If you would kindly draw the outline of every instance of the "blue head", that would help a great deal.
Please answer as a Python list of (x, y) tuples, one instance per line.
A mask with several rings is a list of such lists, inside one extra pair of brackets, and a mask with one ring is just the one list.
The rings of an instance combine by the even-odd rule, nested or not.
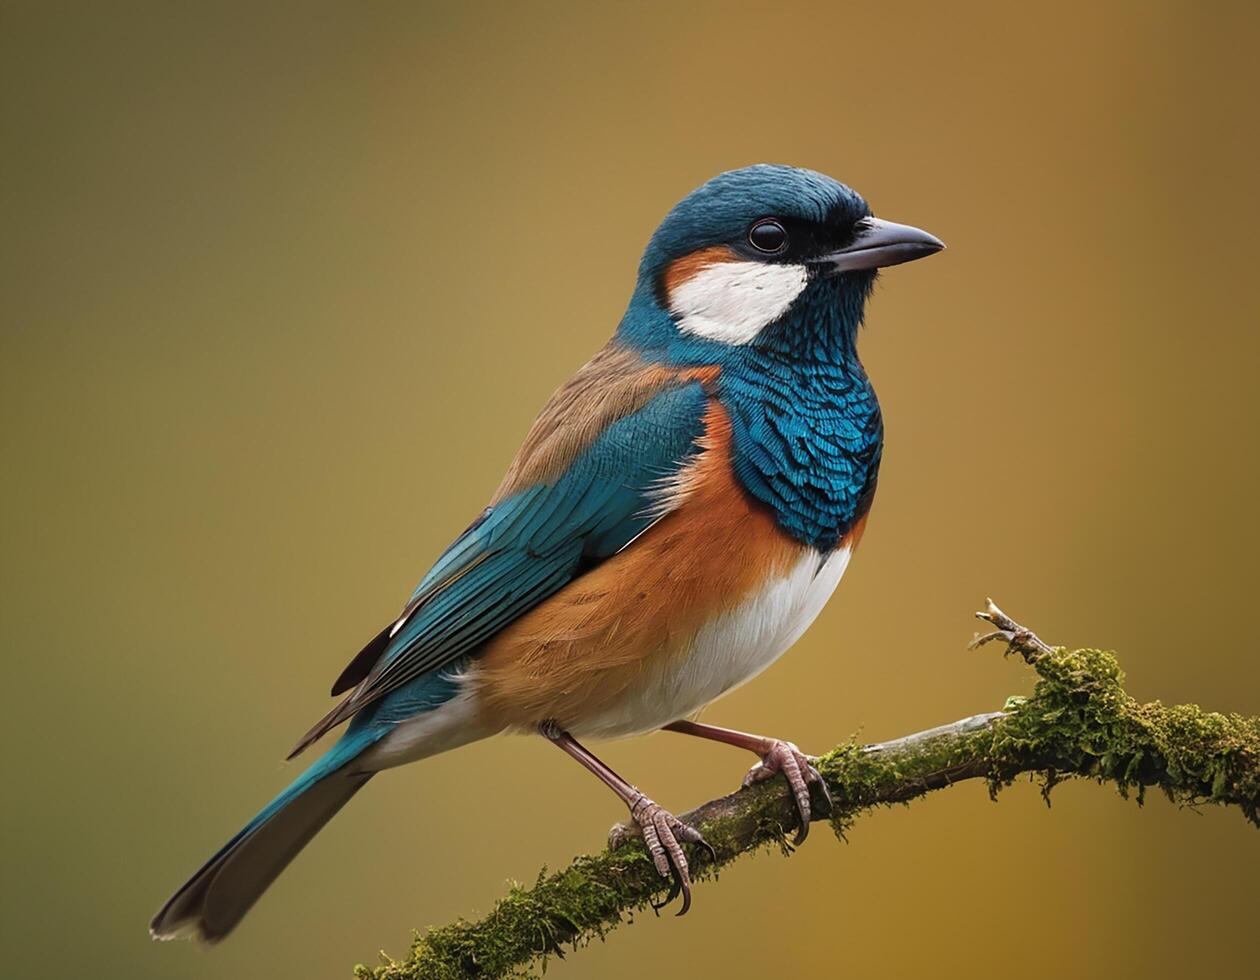
[(718, 361), (742, 347), (777, 348), (796, 357), (829, 357), (849, 353), (878, 269), (940, 251), (944, 244), (924, 231), (874, 218), (864, 198), (846, 186), (818, 172), (792, 167), (762, 164), (720, 174), (688, 195), (669, 213), (649, 242), (641, 263), (635, 293), (618, 335), (625, 344), (659, 351), (672, 360)]

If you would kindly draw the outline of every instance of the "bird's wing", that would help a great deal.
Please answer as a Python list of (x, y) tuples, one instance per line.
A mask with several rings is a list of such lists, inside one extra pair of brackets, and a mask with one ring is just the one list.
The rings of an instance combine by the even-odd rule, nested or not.
[(638, 357), (617, 348), (606, 348), (557, 391), (531, 430), (489, 507), (443, 554), (420, 583), (398, 620), (378, 634), (344, 671), (332, 693), (355, 689), (301, 740), (290, 757), (363, 708), (410, 681), (469, 652), (590, 567), (616, 553), (661, 517), (661, 490), (698, 449), (708, 398), (704, 372), (678, 372), (644, 364)]

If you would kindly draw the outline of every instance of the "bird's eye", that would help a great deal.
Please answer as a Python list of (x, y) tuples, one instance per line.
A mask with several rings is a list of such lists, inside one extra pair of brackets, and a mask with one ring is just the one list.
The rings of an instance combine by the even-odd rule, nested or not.
[(781, 223), (777, 220), (768, 218), (760, 220), (753, 224), (748, 233), (748, 241), (758, 251), (768, 254), (779, 254), (787, 248), (788, 240), (787, 232)]

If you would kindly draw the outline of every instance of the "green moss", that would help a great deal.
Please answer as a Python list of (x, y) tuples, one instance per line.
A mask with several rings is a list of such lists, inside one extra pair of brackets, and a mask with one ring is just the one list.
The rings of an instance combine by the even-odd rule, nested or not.
[(543, 871), (532, 887), (515, 884), (487, 917), (477, 922), (460, 921), (431, 931), (415, 940), (411, 957), (403, 962), (389, 961), (374, 970), (359, 966), (355, 976), (380, 980), (410, 980), (416, 978), (508, 977), (522, 975), (520, 967), (537, 957), (561, 952), (564, 944), (580, 945), (604, 936), (608, 929), (626, 920), (634, 911), (644, 908), (663, 887), (642, 846), (636, 842), (614, 852), (579, 857), (566, 870), (549, 876)]
[[(962, 779), (985, 778), (994, 795), (1021, 773), (1038, 774), (1044, 794), (1065, 778), (1082, 777), (1115, 784), (1122, 795), (1141, 798), (1148, 787), (1157, 786), (1177, 803), (1236, 805), (1250, 822), (1260, 826), (1260, 719), (1206, 712), (1193, 705), (1137, 704), (1123, 689), (1124, 676), (1114, 656), (1101, 650), (1059, 650), (1024, 655), (1039, 677), (1031, 697), (1008, 699), (1001, 715), (984, 716), (872, 750), (852, 740), (826, 753), (817, 763), (835, 802), (830, 822), (842, 839), (858, 814), (874, 806), (901, 804)], [(657, 875), (640, 841), (634, 840), (615, 852), (579, 857), (564, 871), (539, 877), (531, 887), (514, 884), (490, 914), (478, 922), (459, 921), (416, 937), (409, 958), (355, 971), (360, 980), (445, 980), (526, 976), (530, 963), (545, 969), (546, 958), (601, 938), (665, 895), (666, 885)], [(788, 838), (797, 821), (781, 777), (706, 806), (699, 811), (699, 827), (719, 855), (715, 865), (693, 853), (695, 881), (716, 875), (720, 866), (746, 853), (773, 847), (790, 854)]]
[(1260, 799), (1260, 719), (1206, 712), (1194, 705), (1167, 707), (1159, 703), (1139, 704), (1123, 690), (1124, 676), (1113, 654), (1098, 650), (1056, 651), (1032, 659), (1039, 678), (1032, 698), (1020, 705), (995, 729), (989, 754), (993, 769), (989, 780), (995, 790), (1023, 771), (1041, 771), (1045, 793), (1061, 779), (1075, 775), (1113, 783), (1124, 797), (1134, 794), (1140, 803), (1147, 788), (1156, 785), (1173, 801), (1192, 805), (1206, 803), (1238, 805), (1248, 821), (1259, 826), (1257, 804)]

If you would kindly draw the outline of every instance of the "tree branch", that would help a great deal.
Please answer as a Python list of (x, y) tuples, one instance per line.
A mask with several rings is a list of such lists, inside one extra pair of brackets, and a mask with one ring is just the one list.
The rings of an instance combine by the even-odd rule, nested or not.
[[(985, 779), (992, 796), (1022, 773), (1034, 774), (1046, 796), (1056, 783), (1076, 776), (1114, 784), (1124, 798), (1134, 795), (1140, 805), (1147, 787), (1157, 787), (1180, 805), (1219, 804), (1239, 807), (1245, 819), (1260, 828), (1260, 718), (1206, 712), (1194, 705), (1139, 704), (1122, 689), (1124, 677), (1112, 653), (1051, 647), (1007, 616), (990, 600), (982, 617), (995, 631), (976, 638), (973, 648), (999, 639), (1033, 668), (1038, 678), (1031, 698), (1010, 698), (1002, 711), (983, 714), (884, 743), (862, 746), (852, 741), (832, 749), (816, 762), (835, 801), (829, 819), (840, 838), (859, 814), (878, 805), (900, 804), (967, 779)], [(515, 884), (490, 914), (478, 921), (461, 920), (417, 936), (407, 959), (355, 970), (358, 980), (448, 980), (529, 975), (526, 968), (551, 954), (562, 956), (564, 947), (579, 948), (652, 904), (666, 889), (637, 837), (616, 850), (577, 857), (567, 869), (548, 875), (544, 869), (531, 887)], [(716, 863), (692, 848), (693, 878), (712, 878), (719, 867), (768, 844), (790, 852), (787, 836), (798, 818), (782, 776), (709, 802), (681, 817), (700, 830), (717, 851)], [(821, 793), (814, 791), (814, 813), (826, 813)]]

